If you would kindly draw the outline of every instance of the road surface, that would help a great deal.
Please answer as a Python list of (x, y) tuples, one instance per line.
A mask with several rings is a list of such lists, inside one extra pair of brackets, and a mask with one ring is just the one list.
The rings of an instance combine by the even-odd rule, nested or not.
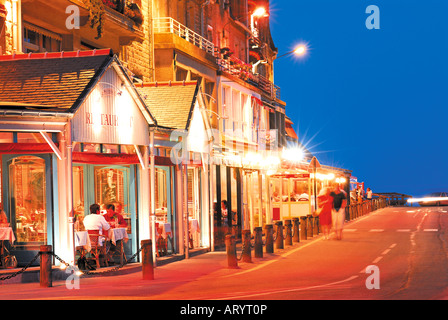
[(253, 259), (253, 263), (239, 263), (239, 269), (227, 269), (225, 252), (215, 252), (156, 268), (154, 281), (142, 281), (140, 273), (121, 276), (96, 278), (80, 278), (79, 288), (68, 289), (66, 282), (56, 282), (53, 288), (39, 288), (39, 284), (15, 284), (0, 286), (0, 299), (48, 299), (69, 300), (74, 299), (91, 300), (118, 299), (141, 300), (219, 300), (231, 301), (246, 300), (390, 300), (423, 300), (444, 299), (448, 298), (448, 208), (440, 207), (423, 208), (417, 207), (404, 207), (383, 209), (345, 225), (343, 240), (325, 240), (320, 236), (277, 252), (273, 255), (266, 255), (261, 259)]

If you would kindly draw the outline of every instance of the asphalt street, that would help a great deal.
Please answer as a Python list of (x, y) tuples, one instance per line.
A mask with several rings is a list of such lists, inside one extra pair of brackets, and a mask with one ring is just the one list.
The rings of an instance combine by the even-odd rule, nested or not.
[(345, 225), (343, 240), (324, 240), (321, 235), (267, 255), (260, 259), (253, 258), (251, 263), (239, 262), (238, 269), (228, 269), (225, 252), (213, 252), (155, 268), (155, 281), (142, 280), (141, 272), (121, 276), (88, 278), (80, 277), (79, 282), (59, 281), (54, 283), (52, 288), (40, 288), (38, 283), (0, 285), (0, 300), (122, 300), (230, 301), (315, 300), (425, 300), (446, 299), (448, 295), (448, 250), (447, 246), (448, 208), (393, 207), (380, 210)]

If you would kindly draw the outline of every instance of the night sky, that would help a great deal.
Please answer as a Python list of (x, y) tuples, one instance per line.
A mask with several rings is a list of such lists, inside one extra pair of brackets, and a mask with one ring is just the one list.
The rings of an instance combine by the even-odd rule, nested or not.
[[(308, 55), (300, 59), (291, 55), (275, 61), (275, 84), (281, 87), (282, 98), (287, 104), (287, 114), (293, 122), (299, 138), (323, 164), (352, 170), (355, 177), (376, 192), (395, 192), (418, 196), (437, 191), (448, 191), (448, 4), (447, 0), (368, 0), (271, 0), (270, 22), (273, 39), (280, 55), (292, 50), (300, 41), (309, 45)], [(376, 5), (380, 11), (380, 29), (367, 30), (366, 19), (371, 15), (366, 13), (368, 5)]]

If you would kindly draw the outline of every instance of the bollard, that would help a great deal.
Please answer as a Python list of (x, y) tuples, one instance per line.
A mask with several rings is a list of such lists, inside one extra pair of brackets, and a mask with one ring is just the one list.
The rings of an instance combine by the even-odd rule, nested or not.
[(299, 218), (294, 218), (292, 219), (293, 227), (293, 236), (292, 238), (293, 242), (300, 242), (300, 231), (299, 233), (300, 227), (300, 222)]
[(315, 216), (317, 217), (314, 217), (314, 228), (313, 226), (314, 233), (315, 235), (319, 235), (320, 231), (319, 216)]
[(283, 228), (283, 223), (282, 221), (278, 221), (275, 223), (277, 227), (276, 229), (275, 248), (278, 249), (284, 249), (284, 245)]
[(251, 255), (251, 234), (250, 230), (243, 230), (242, 233), (243, 248), (242, 251), (242, 261), (245, 262), (250, 263), (252, 262)]
[(142, 253), (142, 274), (143, 280), (154, 280), (154, 265), (153, 261), (152, 244), (152, 240), (143, 240), (141, 241)]
[(52, 287), (52, 246), (50, 245), (41, 245), (40, 248), (40, 287)]
[(307, 218), (308, 223), (307, 224), (307, 237), (313, 237), (313, 219), (312, 215), (308, 215)]
[(227, 254), (228, 266), (230, 268), (238, 268), (236, 245), (235, 236), (228, 234), (225, 239), (226, 249)]
[(292, 225), (291, 220), (285, 220), (286, 235), (285, 240), (285, 245), (287, 245), (291, 246), (292, 244)]
[(301, 216), (300, 218), (302, 221), (300, 225), (301, 225), (300, 234), (300, 239), (303, 240), (307, 240), (307, 217), (305, 216)]
[(273, 225), (271, 224), (267, 224), (265, 225), (266, 243), (266, 253), (274, 253), (274, 248), (273, 243), (274, 245), (273, 234)]
[(254, 227), (255, 237), (255, 244), (254, 249), (255, 257), (258, 258), (263, 258), (263, 246), (262, 231), (262, 227), (256, 227), (255, 229)]

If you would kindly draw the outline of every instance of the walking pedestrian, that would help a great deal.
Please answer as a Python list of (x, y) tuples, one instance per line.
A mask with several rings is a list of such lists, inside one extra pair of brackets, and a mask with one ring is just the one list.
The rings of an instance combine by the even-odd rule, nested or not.
[(367, 190), (366, 194), (367, 200), (372, 200), (373, 192), (370, 188), (367, 188)]
[(326, 240), (330, 239), (330, 235), (332, 223), (333, 198), (330, 196), (331, 190), (330, 188), (323, 188), (319, 194), (317, 198), (318, 202), (318, 205), (320, 209), (319, 218), (319, 222), (321, 227), (324, 234), (324, 239)]
[(342, 240), (342, 235), (343, 227), (345, 220), (345, 209), (347, 201), (347, 197), (345, 191), (341, 189), (339, 183), (334, 185), (334, 190), (329, 194), (333, 199), (333, 205), (332, 216), (333, 228), (335, 232), (336, 238), (338, 240)]

